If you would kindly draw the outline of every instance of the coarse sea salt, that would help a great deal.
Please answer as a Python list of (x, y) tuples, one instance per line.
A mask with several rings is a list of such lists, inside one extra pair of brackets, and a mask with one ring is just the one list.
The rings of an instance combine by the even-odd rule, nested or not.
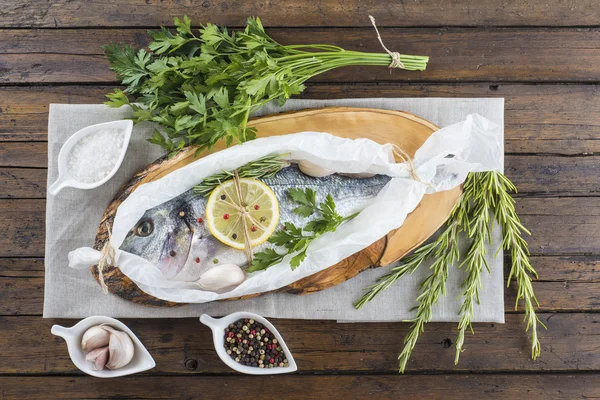
[(72, 177), (78, 181), (85, 183), (91, 183), (99, 181), (103, 179), (112, 171), (118, 160), (122, 150), (124, 142), (124, 131), (120, 129), (101, 129), (84, 137), (75, 144), (69, 154), (67, 162), (69, 172)]

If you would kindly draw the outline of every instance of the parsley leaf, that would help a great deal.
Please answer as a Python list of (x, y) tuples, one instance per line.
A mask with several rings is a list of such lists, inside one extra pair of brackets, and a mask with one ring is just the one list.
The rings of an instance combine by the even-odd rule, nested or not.
[(304, 190), (297, 188), (292, 188), (288, 190), (288, 196), (293, 200), (301, 205), (293, 210), (293, 212), (299, 215), (304, 217), (308, 217), (314, 213), (317, 208), (316, 201), (316, 192), (309, 188)]
[[(300, 266), (307, 256), (307, 249), (313, 241), (324, 233), (335, 231), (339, 225), (355, 217), (358, 213), (349, 216), (343, 217), (337, 213), (335, 203), (332, 196), (328, 194), (323, 202), (317, 205), (316, 192), (311, 189), (304, 189), (293, 188), (288, 190), (288, 196), (296, 202), (302, 205), (293, 211), (300, 215), (307, 217), (318, 211), (320, 215), (307, 223), (304, 228), (299, 228), (290, 222), (286, 222), (283, 229), (275, 233), (269, 238), (269, 242), (277, 246), (285, 248), (288, 254), (293, 255), (289, 262), (292, 270)], [(267, 268), (283, 260), (285, 255), (281, 255), (268, 248), (263, 251), (255, 254), (251, 267), (252, 271)]]
[(268, 248), (263, 251), (255, 254), (251, 264), (247, 271), (249, 272), (253, 272), (266, 269), (269, 267), (278, 263), (284, 258), (284, 255), (281, 255), (271, 248)]
[(124, 92), (117, 88), (118, 89), (115, 89), (113, 93), (110, 93), (105, 96), (110, 100), (103, 103), (106, 105), (113, 108), (118, 108), (122, 106), (122, 105), (126, 105), (129, 104), (129, 100)]

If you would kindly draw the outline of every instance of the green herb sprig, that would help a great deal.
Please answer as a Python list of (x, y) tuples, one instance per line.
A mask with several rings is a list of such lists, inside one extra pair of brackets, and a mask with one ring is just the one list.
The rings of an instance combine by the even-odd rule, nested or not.
[(538, 304), (532, 285), (532, 276), (538, 277), (529, 260), (528, 245), (521, 235), (530, 233), (521, 223), (514, 207), (514, 199), (509, 195), (517, 189), (503, 174), (495, 171), (469, 174), (464, 184), (463, 192), (445, 225), (444, 230), (436, 240), (423, 246), (402, 260), (402, 264), (391, 269), (390, 273), (382, 277), (372, 286), (368, 287), (362, 297), (355, 304), (355, 308), (362, 308), (379, 293), (386, 289), (403, 276), (414, 272), (425, 262), (433, 261), (430, 268), (431, 272), (420, 286), (420, 294), (417, 299), (416, 315), (405, 339), (403, 349), (399, 356), (399, 371), (403, 373), (419, 336), (423, 332), (425, 324), (431, 321), (431, 312), (439, 297), (445, 294), (445, 284), (449, 268), (459, 262), (461, 255), (458, 248), (459, 234), (466, 234), (469, 246), (463, 261), (458, 267), (466, 268), (467, 276), (462, 285), (463, 303), (460, 310), (460, 320), (457, 333), (455, 362), (456, 364), (463, 349), (465, 331), (472, 328), (474, 305), (479, 302), (479, 290), (481, 286), (481, 275), (484, 268), (489, 269), (485, 257), (485, 242), (491, 243), (491, 220), (496, 221), (503, 229), (504, 235), (501, 249), (509, 250), (511, 254), (511, 272), (508, 279), (508, 285), (514, 277), (518, 284), (517, 301), (523, 300), (525, 307), (526, 331), (531, 330), (532, 358), (536, 359), (540, 355), (541, 347), (537, 334), (537, 324), (544, 326), (536, 315), (535, 308)]
[[(249, 178), (256, 179), (272, 177), (282, 169), (290, 165), (285, 159), (285, 155), (277, 155), (266, 156), (250, 162), (237, 169), (239, 178)], [(224, 170), (221, 172), (206, 178), (199, 184), (193, 188), (195, 194), (207, 196), (218, 186), (224, 182), (233, 178), (234, 172)]]
[(266, 269), (282, 261), (287, 254), (294, 254), (290, 261), (290, 266), (293, 271), (305, 260), (308, 247), (313, 241), (326, 232), (333, 232), (343, 223), (355, 217), (358, 213), (344, 217), (337, 212), (335, 203), (332, 196), (328, 194), (323, 202), (317, 204), (316, 192), (310, 188), (304, 190), (297, 188), (288, 189), (288, 196), (300, 205), (292, 211), (305, 218), (317, 213), (317, 217), (308, 222), (304, 228), (299, 228), (290, 222), (286, 222), (283, 229), (275, 233), (269, 238), (269, 242), (286, 250), (283, 255), (273, 249), (268, 248), (261, 252), (256, 253), (247, 272), (253, 272)]
[[(301, 93), (305, 89), (304, 82), (318, 74), (343, 66), (360, 65), (389, 66), (392, 60), (390, 54), (347, 51), (337, 46), (324, 44), (302, 45), (281, 45), (266, 34), (259, 18), (250, 18), (244, 31), (230, 32), (224, 27), (208, 24), (198, 29), (192, 28), (190, 18), (174, 18), (175, 32), (163, 28), (148, 33), (152, 39), (147, 49), (136, 50), (125, 44), (111, 44), (103, 47), (111, 68), (126, 88), (108, 95), (107, 106), (118, 107), (128, 104), (133, 108), (133, 122), (152, 121), (162, 126), (164, 134), (157, 130), (149, 140), (172, 153), (190, 144), (208, 149), (223, 138), (227, 145), (236, 142), (244, 142), (255, 137), (256, 130), (247, 126), (249, 115), (270, 101), (276, 101), (281, 105), (293, 95)], [(429, 57), (401, 55), (398, 67), (408, 70), (425, 70)]]

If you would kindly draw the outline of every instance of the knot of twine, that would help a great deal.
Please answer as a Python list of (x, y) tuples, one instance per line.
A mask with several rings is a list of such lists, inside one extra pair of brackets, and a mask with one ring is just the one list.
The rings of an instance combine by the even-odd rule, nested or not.
[(431, 187), (431, 184), (429, 184), (420, 179), (416, 172), (416, 168), (412, 159), (407, 152), (400, 147), (395, 144), (392, 144), (392, 148), (393, 154), (401, 159), (408, 164), (409, 170), (413, 179), (414, 180)]
[(374, 16), (369, 15), (369, 18), (373, 26), (376, 31), (378, 39), (383, 49), (391, 56), (392, 60), (388, 67), (390, 69), (390, 73), (392, 68), (399, 68), (404, 69), (405, 67), (400, 58), (401, 57), (400, 53), (390, 51), (384, 44), (375, 22)]
[(108, 239), (101, 250), (101, 258), (97, 265), (98, 275), (99, 281), (103, 291), (106, 294), (108, 294), (108, 288), (105, 282), (104, 277), (104, 269), (106, 266), (110, 266), (114, 263), (115, 255), (115, 251), (110, 244), (111, 240), (111, 231), (110, 226), (108, 222), (105, 222), (108, 236)]
[(240, 181), (239, 175), (237, 169), (233, 171), (233, 176), (234, 184), (238, 198), (239, 204), (238, 206), (242, 215), (243, 232), (244, 242), (245, 248), (244, 248), (249, 265), (251, 264), (253, 259), (253, 255), (250, 243), (250, 238), (248, 232), (247, 212), (244, 207), (242, 203), (242, 194), (240, 185)]

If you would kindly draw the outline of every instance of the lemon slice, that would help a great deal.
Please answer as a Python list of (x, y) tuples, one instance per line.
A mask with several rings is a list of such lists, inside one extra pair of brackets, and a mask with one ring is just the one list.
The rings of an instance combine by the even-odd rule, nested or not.
[(238, 196), (238, 190), (233, 179), (221, 184), (213, 190), (207, 202), (206, 209), (207, 226), (212, 235), (223, 243), (237, 249), (245, 250), (245, 230), (249, 239), (250, 247), (254, 247), (266, 241), (276, 229), (279, 219), (279, 208), (278, 201), (273, 191), (265, 184), (255, 179), (241, 178), (239, 182), (239, 189), (241, 196)]

